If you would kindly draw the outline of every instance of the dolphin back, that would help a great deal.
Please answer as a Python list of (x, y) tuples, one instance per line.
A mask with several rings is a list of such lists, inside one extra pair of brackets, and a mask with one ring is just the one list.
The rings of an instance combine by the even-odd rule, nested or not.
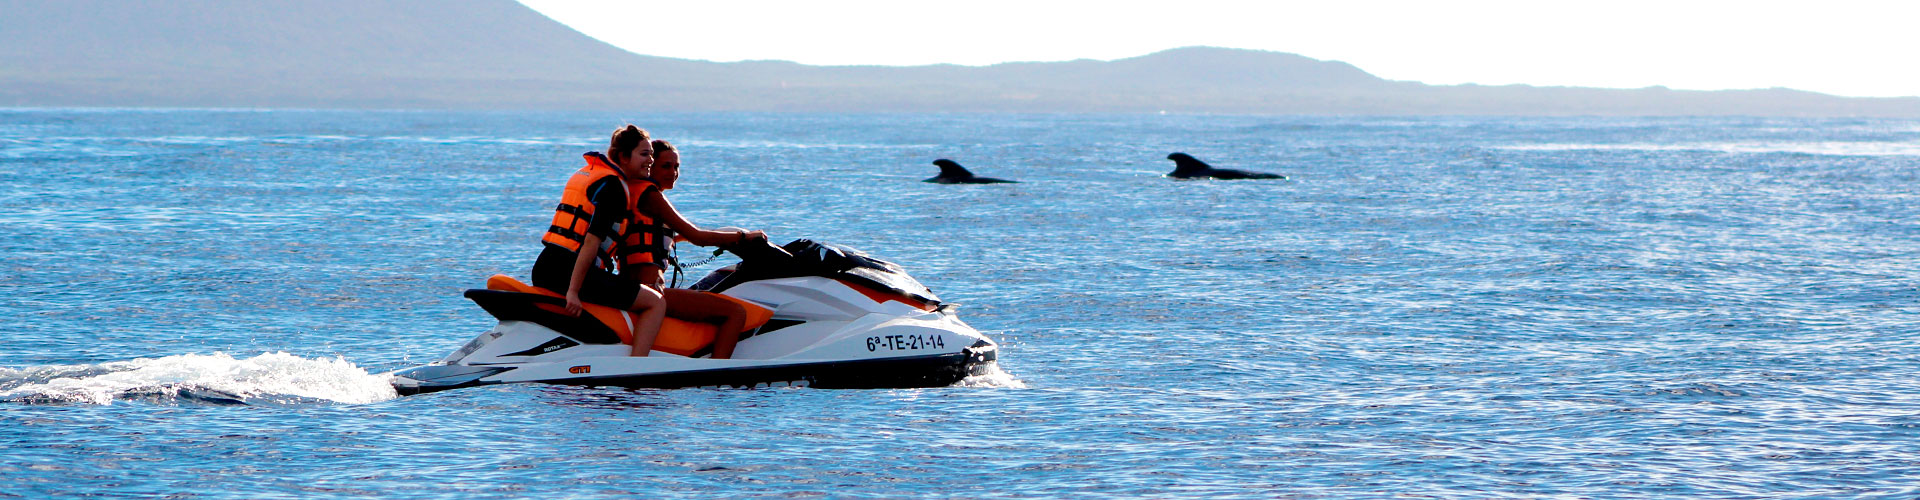
[(932, 162), (942, 170), (938, 176), (924, 180), (923, 182), (946, 184), (984, 184), (1007, 183), (1018, 183), (1013, 181), (988, 177), (978, 177), (963, 167), (949, 159), (940, 159)]
[(1216, 179), (1286, 179), (1286, 176), (1272, 173), (1250, 171), (1234, 169), (1213, 169), (1208, 175)]
[(1234, 169), (1221, 169), (1215, 168), (1191, 156), (1181, 152), (1176, 152), (1168, 155), (1168, 159), (1176, 162), (1176, 170), (1165, 175), (1177, 179), (1204, 178), (1223, 179), (1287, 179), (1284, 175), (1262, 172), (1258, 172)]

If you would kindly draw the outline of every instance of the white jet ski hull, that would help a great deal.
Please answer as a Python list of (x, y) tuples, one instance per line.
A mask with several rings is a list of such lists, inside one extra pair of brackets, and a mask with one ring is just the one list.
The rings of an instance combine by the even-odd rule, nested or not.
[[(508, 337), (553, 339), (565, 336), (532, 322), (508, 321), (478, 337), (452, 356), (461, 359), (394, 372), (392, 383), (401, 394), (406, 395), (493, 384), (531, 382), (575, 385), (644, 388), (731, 387), (904, 388), (949, 386), (969, 376), (984, 375), (997, 357), (997, 345), (954, 318), (944, 331), (925, 325), (893, 325), (889, 328), (871, 328), (857, 338), (850, 336), (798, 355), (766, 359), (738, 357), (731, 359), (690, 358), (654, 350), (648, 357), (631, 357), (625, 344), (575, 346), (567, 356), (539, 355), (525, 361), (492, 363), (460, 363), (467, 358)], [(773, 335), (743, 339), (735, 354), (750, 355), (759, 344), (772, 344)], [(518, 349), (524, 346), (505, 346), (493, 350)]]
[(738, 265), (715, 271), (691, 287), (762, 307), (771, 317), (741, 336), (730, 359), (710, 359), (705, 351), (661, 352), (658, 346), (645, 357), (628, 356), (630, 349), (608, 325), (623, 323), (564, 314), (563, 300), (550, 295), (498, 290), (468, 290), (467, 295), (501, 322), (437, 363), (392, 373), (392, 385), (404, 395), (483, 385), (526, 382), (642, 388), (798, 386), (829, 388), (895, 388), (948, 386), (969, 376), (987, 374), (998, 357), (998, 345), (956, 317), (952, 304), (945, 304), (895, 265), (846, 247), (800, 240), (781, 248), (768, 245)]

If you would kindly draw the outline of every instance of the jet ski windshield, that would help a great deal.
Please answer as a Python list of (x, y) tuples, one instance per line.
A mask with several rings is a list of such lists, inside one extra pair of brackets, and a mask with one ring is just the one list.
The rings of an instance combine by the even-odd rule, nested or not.
[(728, 249), (744, 259), (737, 269), (716, 270), (688, 288), (718, 293), (741, 283), (760, 280), (808, 276), (815, 276), (844, 280), (872, 288), (908, 296), (936, 307), (941, 302), (932, 291), (909, 275), (899, 266), (850, 247), (804, 239), (799, 239), (777, 248), (784, 251), (743, 251)]

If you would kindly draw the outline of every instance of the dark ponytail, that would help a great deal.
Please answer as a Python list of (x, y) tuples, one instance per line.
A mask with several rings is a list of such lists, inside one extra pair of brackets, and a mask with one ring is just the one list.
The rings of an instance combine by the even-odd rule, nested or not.
[(623, 162), (635, 149), (644, 144), (649, 144), (650, 136), (647, 131), (631, 124), (627, 124), (613, 132), (607, 153), (608, 157), (616, 162)]

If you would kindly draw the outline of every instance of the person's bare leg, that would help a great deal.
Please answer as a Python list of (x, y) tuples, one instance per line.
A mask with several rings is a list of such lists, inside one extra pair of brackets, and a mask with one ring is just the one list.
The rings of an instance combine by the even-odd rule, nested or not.
[(678, 319), (714, 323), (718, 324), (711, 359), (729, 359), (744, 329), (746, 310), (735, 302), (702, 292), (668, 288), (666, 292), (669, 314)]
[(723, 306), (729, 310), (716, 333), (715, 341), (712, 355), (712, 359), (730, 359), (742, 333), (746, 314), (744, 308), (735, 303), (728, 301)]
[(640, 291), (629, 310), (637, 313), (632, 339), (633, 339), (631, 355), (637, 357), (644, 357), (648, 355), (663, 323), (666, 313), (666, 304), (660, 292), (646, 287), (640, 287)]

